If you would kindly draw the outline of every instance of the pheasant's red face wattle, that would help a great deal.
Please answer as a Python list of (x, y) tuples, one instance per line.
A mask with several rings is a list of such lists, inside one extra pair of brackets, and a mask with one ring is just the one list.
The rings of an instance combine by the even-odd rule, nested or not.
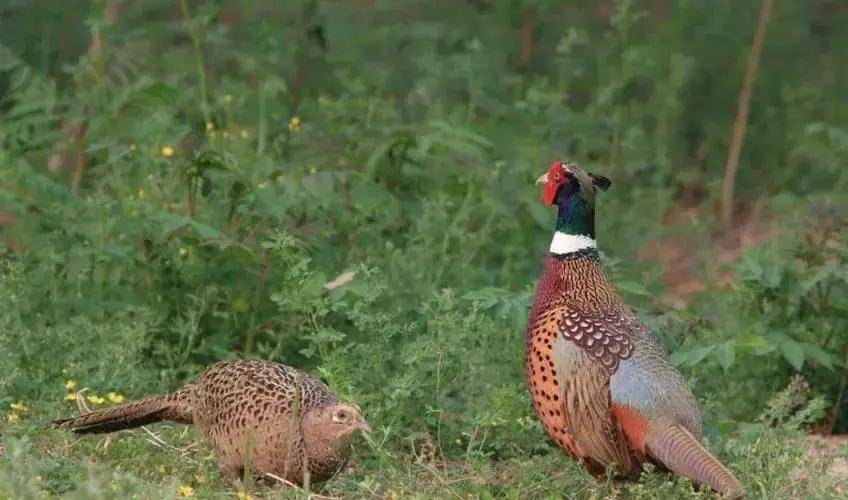
[(568, 181), (568, 177), (565, 165), (562, 161), (556, 161), (551, 166), (549, 172), (540, 178), (537, 182), (544, 183), (544, 187), (541, 198), (542, 202), (547, 205), (551, 205), (555, 204), (557, 193), (562, 185)]

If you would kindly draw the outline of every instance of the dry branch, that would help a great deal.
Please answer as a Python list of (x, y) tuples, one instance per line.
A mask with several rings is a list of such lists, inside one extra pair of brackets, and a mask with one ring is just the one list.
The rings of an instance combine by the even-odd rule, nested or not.
[(732, 131), (728, 155), (722, 185), (722, 198), (721, 217), (724, 224), (729, 225), (732, 220), (733, 210), (735, 181), (747, 126), (752, 89), (756, 78), (759, 62), (765, 39), (766, 30), (770, 17), (774, 0), (763, 0), (760, 11), (753, 41), (747, 62), (745, 74), (738, 101), (737, 113)]

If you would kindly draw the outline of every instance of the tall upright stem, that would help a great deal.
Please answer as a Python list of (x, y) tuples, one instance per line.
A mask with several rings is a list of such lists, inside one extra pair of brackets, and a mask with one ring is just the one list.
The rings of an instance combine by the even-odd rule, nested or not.
[(763, 0), (762, 2), (754, 38), (747, 62), (745, 74), (738, 101), (737, 113), (732, 131), (731, 140), (722, 185), (722, 203), (721, 212), (722, 222), (728, 226), (732, 220), (735, 181), (747, 126), (752, 88), (757, 74), (758, 66), (764, 43), (766, 31), (774, 1), (770, 0)]
[(186, 28), (192, 41), (195, 54), (196, 67), (199, 81), (201, 103), (201, 108), (204, 120), (204, 127), (211, 122), (211, 118), (208, 104), (206, 76), (204, 59), (201, 44), (200, 36), (197, 30), (197, 26), (191, 22), (188, 6), (186, 0), (179, 0), (181, 11), (183, 15)]

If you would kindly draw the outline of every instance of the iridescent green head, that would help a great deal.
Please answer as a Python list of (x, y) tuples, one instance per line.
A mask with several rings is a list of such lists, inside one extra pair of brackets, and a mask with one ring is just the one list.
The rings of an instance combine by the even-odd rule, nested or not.
[(611, 182), (608, 178), (585, 171), (574, 163), (558, 161), (552, 164), (548, 172), (539, 178), (535, 183), (545, 185), (541, 196), (542, 202), (548, 205), (557, 205), (558, 211), (556, 230), (565, 234), (586, 236), (595, 239), (595, 197), (598, 190), (605, 191), (611, 186)]

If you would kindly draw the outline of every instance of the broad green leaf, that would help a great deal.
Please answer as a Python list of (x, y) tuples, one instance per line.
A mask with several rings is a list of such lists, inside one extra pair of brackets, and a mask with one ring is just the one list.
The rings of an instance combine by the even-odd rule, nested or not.
[(734, 361), (736, 352), (735, 347), (735, 341), (731, 339), (719, 345), (716, 350), (716, 355), (722, 367), (726, 373)]
[(166, 212), (160, 212), (153, 217), (163, 223), (160, 231), (162, 236), (166, 236), (172, 232), (192, 223), (189, 218), (179, 215)]
[(814, 345), (806, 343), (801, 344), (805, 354), (808, 358), (817, 362), (828, 369), (833, 369), (834, 364), (840, 362), (837, 358), (831, 354)]
[(633, 281), (624, 281), (616, 283), (617, 287), (622, 290), (631, 294), (643, 296), (651, 296), (652, 294), (640, 283)]
[(803, 366), (805, 355), (804, 350), (799, 343), (790, 339), (788, 339), (780, 344), (781, 351), (785, 359), (794, 367), (796, 371), (800, 371)]
[(694, 349), (690, 351), (687, 357), (688, 365), (693, 366), (700, 362), (716, 349), (716, 346), (712, 346), (706, 346)]
[(686, 363), (688, 359), (689, 351), (676, 351), (671, 353), (670, 357), (670, 361), (676, 366), (680, 366)]
[(221, 239), (225, 239), (225, 235), (218, 230), (212, 227), (205, 224), (194, 221), (191, 221), (191, 225), (201, 238), (206, 239), (212, 239), (216, 240)]

